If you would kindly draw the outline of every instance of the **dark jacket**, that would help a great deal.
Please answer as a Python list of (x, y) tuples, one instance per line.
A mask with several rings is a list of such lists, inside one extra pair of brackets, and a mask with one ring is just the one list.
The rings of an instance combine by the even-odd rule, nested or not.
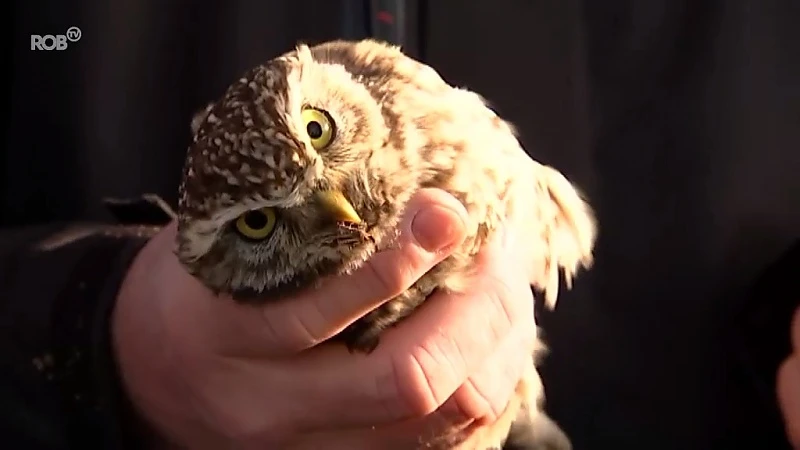
[[(787, 448), (774, 397), (775, 368), (788, 351), (788, 318), (798, 302), (800, 215), (800, 8), (794, 0), (481, 2), (417, 1), (412, 49), (450, 82), (480, 91), (502, 115), (517, 125), (524, 145), (537, 159), (555, 165), (586, 191), (597, 211), (601, 230), (594, 270), (579, 277), (575, 289), (562, 297), (555, 312), (541, 317), (551, 351), (543, 368), (550, 413), (572, 437), (576, 449), (703, 450), (747, 446), (769, 449)], [(100, 203), (101, 197), (157, 192), (174, 203), (192, 113), (217, 95), (245, 69), (289, 49), (298, 40), (313, 42), (341, 35), (340, 2), (162, 2), (147, 0), (56, 2), (16, 2), (11, 116), (3, 167), (2, 224), (29, 227), (23, 231), (3, 231), (0, 261), (0, 425), (9, 437), (47, 448), (114, 448), (127, 424), (124, 395), (118, 390), (108, 343), (108, 315), (119, 279), (142, 239), (94, 238), (45, 256), (24, 250), (39, 231), (32, 224), (79, 220), (109, 220)], [(74, 24), (82, 29), (82, 39), (64, 51), (30, 51), (30, 34), (59, 34)], [(46, 368), (67, 364), (72, 346), (84, 354), (68, 377)], [(78, 316), (91, 331), (71, 330)]]

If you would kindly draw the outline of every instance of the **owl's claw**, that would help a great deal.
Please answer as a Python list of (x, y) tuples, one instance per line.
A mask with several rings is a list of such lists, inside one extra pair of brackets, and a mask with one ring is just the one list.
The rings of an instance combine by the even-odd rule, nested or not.
[(371, 354), (377, 347), (380, 340), (380, 329), (360, 329), (356, 327), (346, 329), (331, 339), (343, 343), (351, 354), (356, 353)]
[(358, 224), (351, 222), (347, 222), (341, 221), (336, 224), (341, 228), (348, 230), (355, 231), (363, 231), (366, 227), (362, 224)]
[(346, 341), (345, 343), (350, 353), (358, 353), (371, 354), (377, 347), (380, 340), (378, 336), (364, 335)]
[(360, 242), (368, 241), (372, 244), (375, 244), (375, 240), (373, 236), (367, 232), (367, 226), (364, 224), (357, 224), (349, 222), (338, 222), (338, 226), (342, 229), (352, 233), (356, 239)]

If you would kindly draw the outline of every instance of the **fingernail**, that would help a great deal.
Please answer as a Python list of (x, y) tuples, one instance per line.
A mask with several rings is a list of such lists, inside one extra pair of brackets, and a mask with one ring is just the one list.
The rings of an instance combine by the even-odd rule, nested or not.
[(423, 248), (429, 252), (435, 252), (444, 250), (453, 245), (460, 236), (464, 227), (463, 221), (460, 215), (454, 210), (440, 206), (434, 206), (422, 210), (417, 213), (412, 221), (411, 228), (414, 236), (417, 241)]

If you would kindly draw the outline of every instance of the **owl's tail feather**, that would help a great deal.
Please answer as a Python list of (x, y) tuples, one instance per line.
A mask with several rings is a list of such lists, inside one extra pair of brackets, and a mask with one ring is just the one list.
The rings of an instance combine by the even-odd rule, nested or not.
[(589, 269), (593, 263), (593, 250), (597, 232), (596, 220), (592, 209), (580, 191), (561, 173), (552, 167), (536, 164), (537, 197), (532, 219), (538, 222), (534, 228), (540, 231), (534, 242), (534, 252), (544, 252), (541, 258), (538, 258), (531, 276), (531, 284), (544, 291), (545, 305), (551, 309), (555, 307), (559, 288), (559, 276), (562, 271), (567, 289), (571, 289), (573, 280), (580, 268)]

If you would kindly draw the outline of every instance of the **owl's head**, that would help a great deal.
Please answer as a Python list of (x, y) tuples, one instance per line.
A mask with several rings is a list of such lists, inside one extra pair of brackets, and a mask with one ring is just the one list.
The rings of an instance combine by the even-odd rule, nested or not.
[(310, 48), (306, 45), (247, 72), (227, 90), (221, 99), (197, 114), (192, 121), (193, 140), (189, 148), (180, 189), (177, 256), (188, 270), (213, 289), (242, 297), (283, 288), (295, 288), (364, 259), (375, 247), (373, 230), (384, 218), (382, 209), (392, 202), (379, 190), (369, 188), (377, 182), (365, 168), (365, 161), (386, 145), (389, 131), (380, 103), (380, 79), (391, 75), (393, 60), (404, 56), (397, 49), (373, 42), (356, 44), (333, 42)]

